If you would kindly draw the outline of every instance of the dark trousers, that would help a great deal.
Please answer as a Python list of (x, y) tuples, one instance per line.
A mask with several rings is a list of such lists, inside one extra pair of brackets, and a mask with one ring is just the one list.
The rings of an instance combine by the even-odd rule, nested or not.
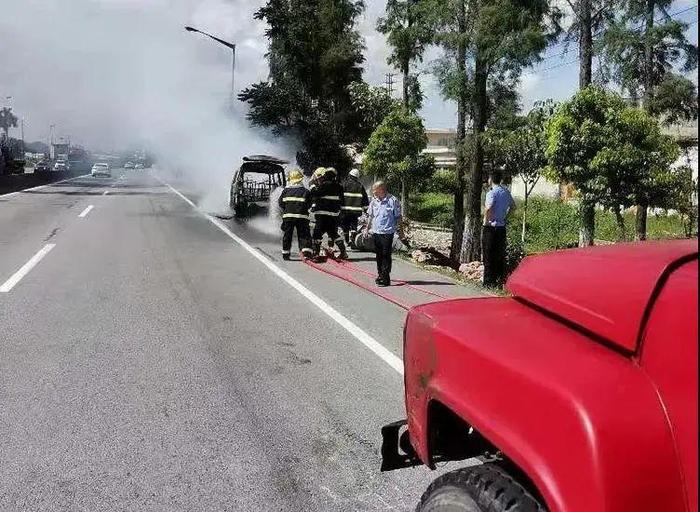
[(329, 242), (333, 241), (336, 245), (339, 242), (343, 242), (343, 238), (339, 236), (338, 229), (338, 222), (339, 218), (326, 215), (315, 215), (315, 224), (313, 232), (313, 237), (314, 243), (320, 243), (322, 240), (325, 233), (329, 238)]
[(351, 233), (357, 232), (358, 223), (361, 213), (347, 212), (343, 212), (341, 215), (341, 225), (345, 239), (345, 243), (355, 243), (350, 238)]
[(392, 254), (394, 234), (373, 234), (373, 239), (375, 247), (378, 278), (388, 284), (390, 281), (390, 275), (392, 268)]
[(299, 248), (300, 251), (306, 255), (311, 255), (311, 236), (309, 224), (309, 220), (305, 219), (284, 219), (282, 223), (283, 238), (282, 241), (283, 254), (289, 255), (291, 252), (292, 242), (295, 229), (297, 233)]
[(484, 226), (482, 232), (482, 246), (484, 269), (484, 285), (489, 286), (499, 286), (503, 284), (505, 280), (506, 240), (506, 228), (502, 227)]

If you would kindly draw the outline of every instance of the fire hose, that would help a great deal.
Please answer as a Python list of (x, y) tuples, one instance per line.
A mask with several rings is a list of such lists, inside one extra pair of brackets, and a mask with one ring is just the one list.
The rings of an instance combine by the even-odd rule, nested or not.
[[(338, 260), (333, 257), (331, 252), (327, 251), (328, 256), (327, 260), (328, 264), (323, 264), (317, 263), (310, 259), (304, 259), (304, 262), (309, 266), (324, 273), (343, 280), (375, 295), (405, 310), (410, 310), (413, 306), (388, 293), (382, 288), (369, 285), (352, 275), (352, 272), (374, 277), (373, 273), (357, 266), (347, 261)], [(444, 300), (451, 298), (412, 284), (403, 280), (392, 280), (392, 284), (396, 286), (404, 287)]]

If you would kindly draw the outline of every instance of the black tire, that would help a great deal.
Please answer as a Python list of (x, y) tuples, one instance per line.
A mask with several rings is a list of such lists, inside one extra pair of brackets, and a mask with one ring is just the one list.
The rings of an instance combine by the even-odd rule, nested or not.
[(545, 508), (521, 485), (517, 482), (502, 468), (495, 464), (487, 463), (481, 465), (460, 469), (443, 475), (432, 483), (423, 495), (415, 512), (545, 512)]

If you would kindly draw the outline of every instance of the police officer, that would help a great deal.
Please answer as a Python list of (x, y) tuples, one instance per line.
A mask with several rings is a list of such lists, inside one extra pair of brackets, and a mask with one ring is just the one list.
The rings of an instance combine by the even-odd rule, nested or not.
[(369, 205), (369, 201), (367, 193), (359, 178), (360, 173), (358, 169), (352, 169), (344, 184), (344, 202), (341, 213), (341, 222), (346, 244), (352, 245), (357, 231), (358, 221), (364, 211)]
[(278, 202), (282, 216), (282, 229), (283, 233), (282, 248), (283, 260), (290, 260), (293, 235), (296, 228), (299, 247), (303, 258), (308, 258), (312, 256), (311, 237), (309, 222), (310, 217), (309, 212), (312, 202), (311, 193), (303, 184), (303, 175), (300, 170), (295, 169), (289, 172), (288, 185), (281, 193)]
[(325, 259), (321, 254), (321, 247), (324, 233), (329, 237), (329, 243), (333, 242), (340, 251), (339, 258), (347, 259), (347, 252), (343, 237), (338, 234), (338, 223), (341, 210), (344, 200), (343, 187), (337, 182), (335, 169), (318, 169), (314, 174), (318, 176), (317, 185), (311, 190), (315, 223), (313, 234), (313, 253), (316, 261), (321, 261)]

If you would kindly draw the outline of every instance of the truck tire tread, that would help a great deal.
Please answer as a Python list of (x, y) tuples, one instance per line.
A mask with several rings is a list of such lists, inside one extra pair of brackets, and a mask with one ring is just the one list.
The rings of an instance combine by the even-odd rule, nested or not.
[(519, 483), (501, 467), (494, 463), (485, 463), (480, 465), (464, 468), (444, 474), (433, 482), (424, 493), (415, 512), (424, 512), (429, 501), (441, 489), (447, 487), (459, 487), (476, 502), (483, 512), (546, 512), (545, 508)]

